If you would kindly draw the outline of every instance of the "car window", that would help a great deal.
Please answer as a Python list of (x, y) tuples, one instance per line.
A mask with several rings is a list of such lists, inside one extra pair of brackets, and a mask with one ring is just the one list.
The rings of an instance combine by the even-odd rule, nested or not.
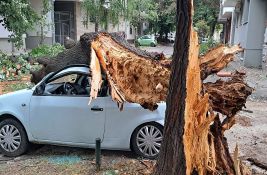
[(148, 36), (144, 36), (143, 39), (150, 39), (150, 37)]
[(78, 75), (76, 74), (70, 74), (65, 76), (64, 76), (54, 80), (50, 82), (49, 83), (49, 84), (60, 83), (66, 83), (64, 82), (74, 83), (76, 80)]
[[(46, 84), (45, 91), (45, 95), (62, 96), (68, 96), (72, 97), (79, 96), (90, 96), (92, 78), (91, 76), (83, 74), (69, 74), (62, 77), (56, 78), (51, 81), (47, 81), (50, 82)], [(107, 80), (103, 78), (103, 81), (100, 88), (98, 93), (98, 97), (104, 97), (108, 96), (108, 84)]]

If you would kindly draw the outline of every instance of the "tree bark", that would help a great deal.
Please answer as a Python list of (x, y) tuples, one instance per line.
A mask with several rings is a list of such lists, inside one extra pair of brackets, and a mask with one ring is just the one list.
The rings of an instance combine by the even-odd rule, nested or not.
[(99, 23), (97, 18), (96, 16), (95, 28), (95, 32), (98, 32), (99, 30)]
[(77, 44), (63, 52), (58, 54), (56, 57), (50, 58), (43, 58), (45, 57), (39, 58), (38, 57), (37, 62), (42, 65), (42, 68), (39, 70), (35, 71), (31, 71), (32, 76), (30, 81), (36, 84), (46, 75), (51, 72), (57, 71), (71, 64), (88, 64), (88, 57), (82, 48), (80, 42), (77, 43)]
[[(242, 78), (237, 80), (234, 78), (228, 82), (220, 81), (204, 85), (204, 90), (202, 83), (200, 66), (204, 65), (209, 65), (205, 68), (214, 67), (218, 69), (208, 71), (202, 78), (204, 79), (209, 75), (218, 71), (224, 67), (231, 60), (227, 52), (223, 49), (217, 53), (210, 51), (211, 54), (201, 60), (198, 56), (199, 49), (197, 35), (193, 30), (192, 23), (192, 0), (177, 0), (177, 28), (176, 35), (168, 95), (166, 101), (167, 105), (164, 129), (163, 143), (161, 145), (161, 149), (155, 169), (154, 175), (189, 175), (194, 174), (198, 175), (213, 174), (235, 174), (234, 164), (229, 152), (227, 141), (223, 134), (225, 129), (229, 129), (225, 125), (231, 126), (234, 120), (233, 116), (242, 108), (244, 104), (243, 97), (247, 98), (251, 93), (251, 88), (246, 89), (246, 84), (239, 85), (238, 82), (243, 82)], [(214, 114), (213, 109), (227, 116), (225, 121), (221, 123), (219, 114)], [(234, 100), (232, 94), (237, 94), (238, 98)], [(228, 87), (229, 83), (235, 87)], [(223, 60), (219, 59), (227, 55)], [(231, 93), (226, 93), (230, 89)], [(231, 107), (234, 103), (234, 108)]]
[(172, 69), (170, 79), (169, 90), (166, 102), (167, 104), (165, 121), (164, 130), (164, 137), (163, 142), (161, 146), (161, 150), (156, 167), (155, 175), (178, 175), (176, 174), (182, 175), (187, 174), (186, 155), (184, 147), (184, 135), (185, 119), (186, 97), (186, 85), (189, 54), (190, 37), (192, 21), (192, 15), (191, 11), (192, 7), (191, 0), (177, 0), (177, 27), (173, 58), (172, 65)]

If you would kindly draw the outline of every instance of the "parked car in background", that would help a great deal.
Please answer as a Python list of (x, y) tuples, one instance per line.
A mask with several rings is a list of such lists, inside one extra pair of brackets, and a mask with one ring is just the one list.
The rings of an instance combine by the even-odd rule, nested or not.
[(140, 46), (147, 46), (156, 47), (157, 43), (157, 42), (154, 36), (146, 35), (143, 36), (137, 39), (137, 44)]
[(175, 37), (174, 36), (170, 36), (169, 35), (168, 40), (170, 43), (174, 43), (175, 41)]
[(123, 150), (133, 150), (139, 155), (146, 158), (156, 158), (159, 152), (163, 136), (163, 128), (165, 112), (166, 107), (165, 103), (158, 104), (158, 108), (153, 112), (143, 108), (139, 104), (131, 103), (125, 103), (122, 111), (118, 110), (117, 103), (113, 102), (110, 96), (107, 80), (103, 78), (103, 82), (97, 98), (88, 107), (91, 77), (89, 67), (85, 65), (71, 65), (57, 72), (53, 72), (44, 77), (37, 85), (32, 88), (18, 91), (0, 96), (0, 152), (7, 156), (18, 156), (26, 152), (30, 142), (37, 143), (95, 148), (95, 139), (100, 137), (102, 149)]
[(172, 32), (168, 33), (168, 40), (170, 43), (174, 43), (175, 42), (175, 38), (176, 32)]
[(201, 43), (206, 43), (210, 40), (207, 38), (202, 38), (201, 41)]

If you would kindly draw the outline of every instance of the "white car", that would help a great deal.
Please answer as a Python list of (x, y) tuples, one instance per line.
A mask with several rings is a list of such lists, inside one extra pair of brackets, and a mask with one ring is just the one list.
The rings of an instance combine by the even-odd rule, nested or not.
[(163, 103), (159, 104), (157, 110), (152, 112), (142, 108), (139, 104), (129, 103), (125, 103), (122, 111), (119, 110), (116, 103), (110, 98), (107, 82), (103, 77), (104, 82), (97, 98), (88, 106), (90, 86), (90, 81), (89, 68), (85, 65), (71, 65), (55, 73), (51, 73), (44, 77), (42, 81), (32, 88), (18, 91), (0, 96), (0, 152), (7, 156), (18, 156), (26, 152), (30, 142), (36, 143), (73, 146), (91, 148), (95, 148), (95, 142), (96, 138), (101, 138), (101, 149), (124, 150), (134, 150), (137, 154), (146, 158), (155, 158), (159, 152), (163, 136), (163, 128), (166, 105)]

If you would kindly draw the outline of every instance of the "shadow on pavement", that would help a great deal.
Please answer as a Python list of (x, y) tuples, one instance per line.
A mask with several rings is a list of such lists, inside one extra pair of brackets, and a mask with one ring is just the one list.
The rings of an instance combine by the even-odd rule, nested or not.
[[(6, 162), (11, 160), (16, 161), (21, 161), (31, 159), (40, 159), (47, 160), (50, 162), (64, 162), (66, 163), (74, 161), (86, 160), (93, 161), (95, 158), (95, 151), (94, 149), (84, 148), (78, 148), (61, 146), (45, 145), (36, 145), (34, 144), (29, 150), (27, 153), (21, 156), (13, 158), (3, 156), (0, 151), (0, 164), (6, 163)], [(130, 151), (101, 150), (101, 154), (102, 158), (109, 159), (111, 159), (117, 157), (133, 158), (134, 159), (138, 158), (138, 156), (134, 153)]]

